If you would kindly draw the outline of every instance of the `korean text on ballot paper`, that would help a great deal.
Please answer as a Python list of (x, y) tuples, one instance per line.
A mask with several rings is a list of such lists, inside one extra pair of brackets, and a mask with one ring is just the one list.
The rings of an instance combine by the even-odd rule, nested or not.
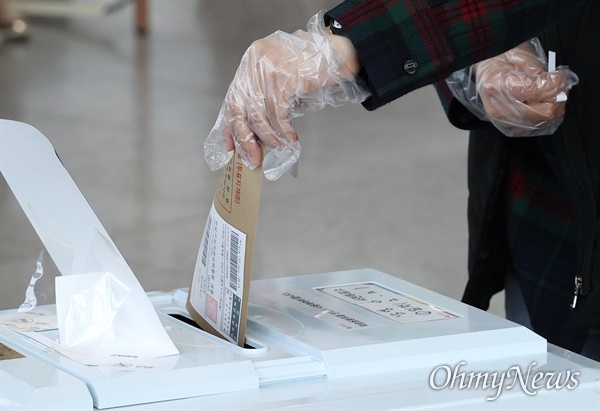
[(251, 171), (242, 163), (240, 155), (236, 154), (223, 170), (203, 234), (188, 299), (187, 308), (193, 318), (204, 330), (240, 346), (244, 345), (253, 251), (258, 218), (260, 195), (263, 174), (261, 166)]

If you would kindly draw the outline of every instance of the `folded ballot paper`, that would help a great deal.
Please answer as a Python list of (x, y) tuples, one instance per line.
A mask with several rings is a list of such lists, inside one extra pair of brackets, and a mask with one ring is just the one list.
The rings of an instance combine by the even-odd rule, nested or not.
[(56, 321), (47, 321), (58, 326), (58, 340), (30, 330), (17, 330), (69, 357), (89, 365), (113, 365), (126, 358), (129, 363), (178, 354), (177, 349), (165, 331), (151, 303), (132, 271), (61, 163), (49, 141), (36, 129), (26, 124), (0, 119), (0, 170), (19, 203), (62, 275), (56, 278)]
[(236, 153), (222, 172), (205, 227), (199, 250), (192, 282), (188, 296), (187, 309), (197, 323), (204, 330), (240, 346), (244, 346), (253, 250), (258, 218), (261, 186), (263, 177), (262, 166), (250, 171), (242, 162), (240, 156)]

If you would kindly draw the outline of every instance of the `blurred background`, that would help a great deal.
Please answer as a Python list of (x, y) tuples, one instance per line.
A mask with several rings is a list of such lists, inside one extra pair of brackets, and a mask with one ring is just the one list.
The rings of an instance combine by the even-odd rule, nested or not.
[[(203, 142), (212, 127), (229, 84), (244, 52), (251, 42), (277, 30), (292, 31), (303, 27), (315, 12), (335, 6), (338, 0), (146, 0), (147, 11), (137, 1), (101, 0), (3, 0), (27, 26), (23, 36), (12, 36), (19, 29), (3, 23), (0, 51), (0, 117), (32, 124), (50, 140), (65, 166), (147, 292), (189, 287), (201, 237), (220, 173), (208, 170), (203, 157)], [(303, 147), (297, 179), (287, 175), (275, 182), (264, 182), (252, 278), (259, 279), (371, 267), (459, 300), (467, 280), (466, 164), (467, 134), (450, 126), (432, 87), (422, 88), (372, 113), (355, 104), (308, 114), (295, 122)], [(0, 192), (0, 309), (17, 308), (22, 302), (43, 246), (2, 178)], [(37, 289), (39, 303), (53, 303), (53, 276), (59, 274), (45, 255), (45, 274)], [(491, 311), (503, 316), (502, 295), (493, 299)]]

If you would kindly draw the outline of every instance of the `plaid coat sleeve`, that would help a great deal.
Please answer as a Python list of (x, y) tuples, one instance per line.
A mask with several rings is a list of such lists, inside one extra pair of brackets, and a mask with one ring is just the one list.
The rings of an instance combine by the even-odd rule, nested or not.
[(372, 95), (364, 104), (366, 108), (372, 110), (418, 88), (444, 79), (454, 71), (503, 52), (538, 34), (547, 26), (558, 21), (586, 0), (347, 0), (326, 13), (326, 24), (335, 19), (356, 47), (362, 67), (361, 76), (367, 83)]

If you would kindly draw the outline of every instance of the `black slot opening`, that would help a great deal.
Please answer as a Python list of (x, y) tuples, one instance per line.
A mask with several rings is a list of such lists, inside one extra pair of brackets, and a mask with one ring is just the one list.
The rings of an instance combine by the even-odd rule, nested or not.
[[(194, 327), (203, 331), (205, 331), (199, 324), (192, 319), (187, 317), (180, 314), (170, 314), (168, 315), (176, 319)], [(256, 348), (250, 345), (245, 342), (243, 348), (248, 349), (256, 349)]]

